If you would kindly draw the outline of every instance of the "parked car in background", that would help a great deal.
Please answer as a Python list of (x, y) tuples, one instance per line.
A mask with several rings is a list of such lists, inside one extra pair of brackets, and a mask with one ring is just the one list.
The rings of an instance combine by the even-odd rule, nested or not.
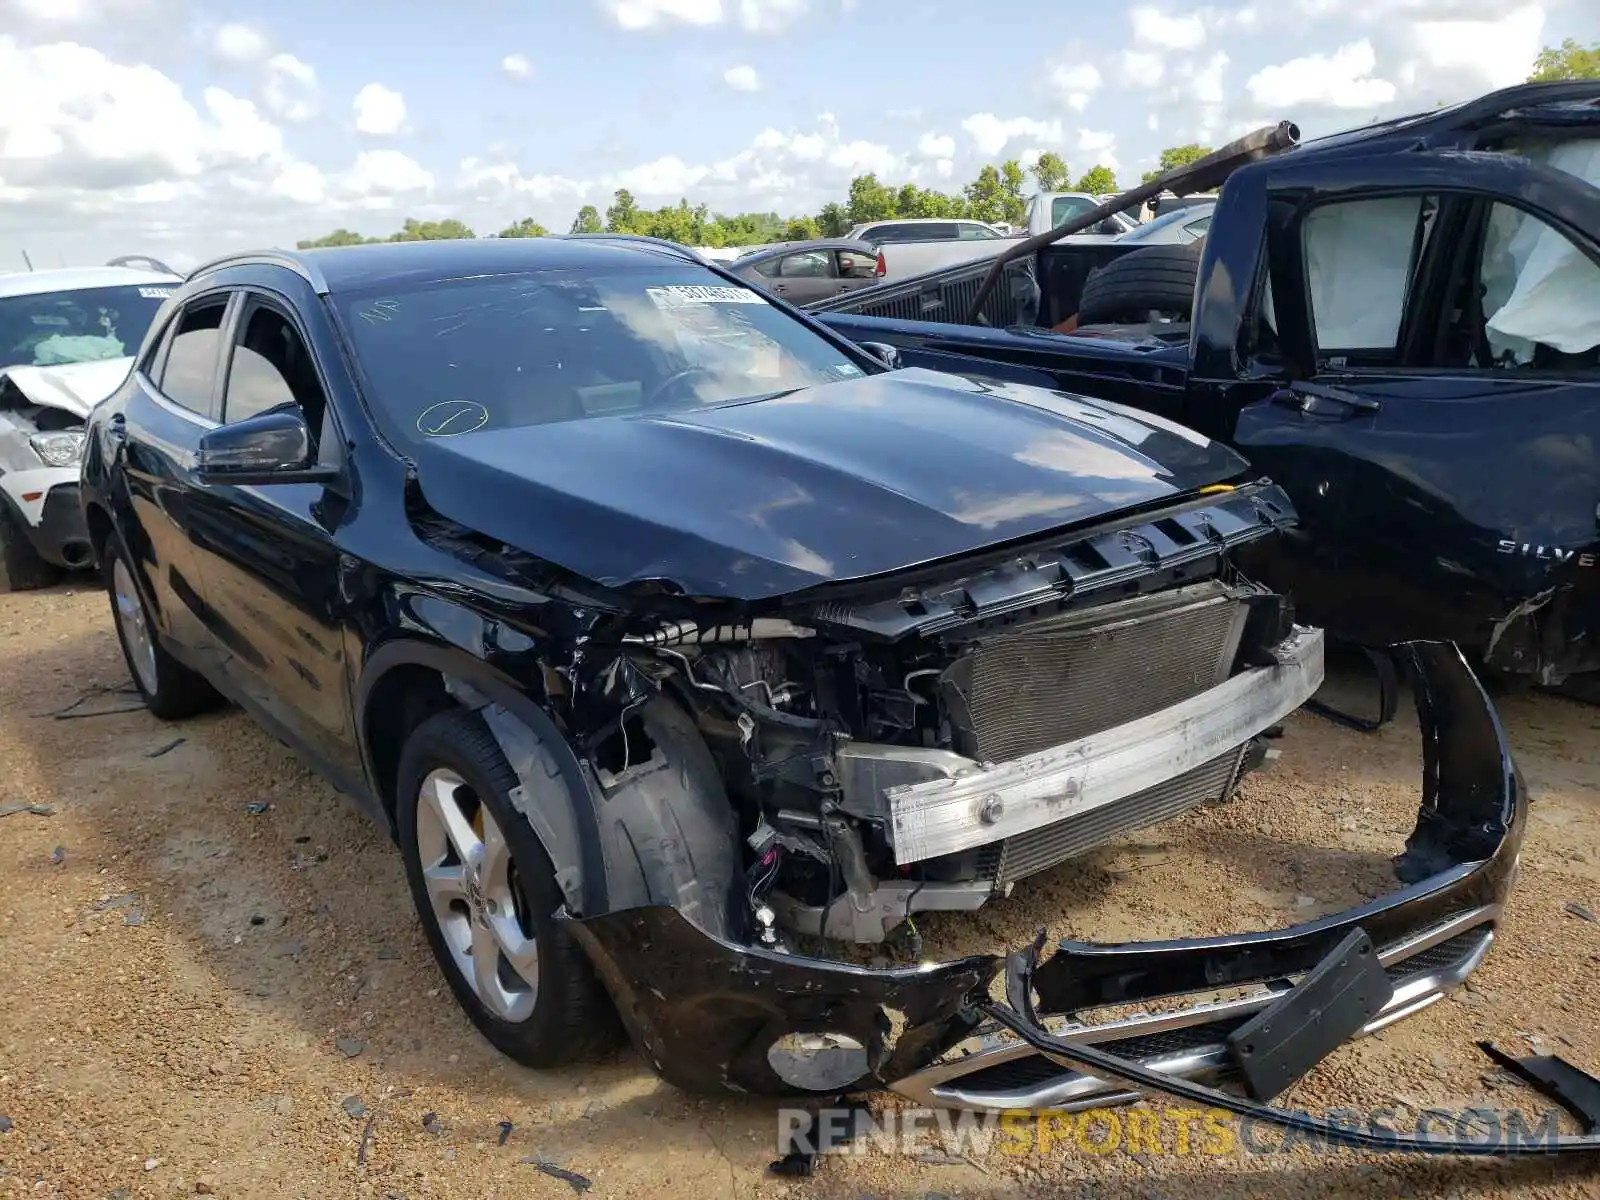
[(1212, 200), (1201, 204), (1174, 208), (1141, 224), (1118, 239), (1126, 243), (1153, 245), (1188, 245), (1203, 237), (1209, 228), (1216, 201)]
[(884, 277), (884, 259), (877, 249), (864, 241), (847, 239), (823, 239), (811, 241), (784, 243), (758, 248), (740, 256), (729, 266), (734, 274), (793, 303), (803, 304), (873, 286)]
[(103, 267), (57, 269), (0, 276), (0, 591), (29, 590), (55, 583), (61, 571), (93, 567), (93, 553), (80, 510), (78, 480), (84, 420), (91, 408), (120, 385), (154, 316), (182, 277), (154, 259), (128, 256)]

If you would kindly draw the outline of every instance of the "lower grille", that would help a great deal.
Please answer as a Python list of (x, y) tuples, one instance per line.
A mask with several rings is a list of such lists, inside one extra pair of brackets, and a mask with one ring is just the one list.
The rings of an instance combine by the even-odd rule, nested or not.
[(1214, 759), (1186, 773), (1101, 808), (1003, 841), (996, 878), (1001, 887), (1049, 868), (1140, 828), (1167, 821), (1198, 805), (1224, 800), (1233, 788), (1246, 746)]
[(1039, 620), (981, 641), (946, 670), (939, 681), (958, 752), (985, 761), (1006, 761), (1131, 721), (1171, 706), (1219, 684), (1228, 677), (1248, 608), (1216, 581)]

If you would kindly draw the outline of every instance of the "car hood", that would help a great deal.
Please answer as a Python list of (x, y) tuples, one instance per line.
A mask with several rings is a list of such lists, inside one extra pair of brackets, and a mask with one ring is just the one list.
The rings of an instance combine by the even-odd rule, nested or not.
[(49, 366), (14, 366), (0, 369), (0, 378), (9, 378), (32, 403), (63, 410), (84, 419), (93, 407), (112, 393), (126, 378), (134, 360), (129, 356), (114, 359)]
[(422, 440), (416, 452), (420, 488), (432, 508), (456, 522), (609, 587), (650, 579), (672, 580), (690, 594), (744, 600), (769, 598), (823, 583), (884, 574), (1156, 503), (1241, 474), (1249, 464), (1236, 452), (1179, 426), (1131, 409), (1039, 388), (975, 381), (918, 368), (811, 387), (785, 395), (679, 413), (605, 417)]

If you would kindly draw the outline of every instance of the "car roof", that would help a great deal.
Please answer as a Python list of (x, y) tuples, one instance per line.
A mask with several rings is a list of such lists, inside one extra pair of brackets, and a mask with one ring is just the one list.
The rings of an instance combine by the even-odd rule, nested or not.
[(15, 273), (0, 275), (0, 298), (97, 288), (140, 285), (171, 285), (182, 281), (178, 275), (155, 271), (122, 267), (79, 267)]
[(290, 251), (264, 250), (228, 256), (199, 267), (190, 278), (227, 267), (266, 263), (288, 267), (307, 278), (319, 292), (332, 293), (359, 290), (379, 284), (406, 284), (486, 274), (510, 274), (539, 270), (611, 271), (648, 270), (672, 263), (705, 269), (707, 263), (690, 248), (657, 239), (619, 235), (561, 235), (530, 238), (486, 238), (377, 243)]
[(870, 255), (876, 254), (876, 249), (869, 243), (857, 239), (843, 238), (823, 238), (779, 243), (755, 248), (733, 261), (735, 265), (742, 266), (748, 265), (757, 260), (822, 249), (838, 249), (851, 250)]

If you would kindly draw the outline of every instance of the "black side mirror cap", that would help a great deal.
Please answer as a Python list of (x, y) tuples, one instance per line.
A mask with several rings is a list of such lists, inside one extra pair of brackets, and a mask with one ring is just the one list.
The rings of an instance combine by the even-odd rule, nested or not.
[(216, 427), (201, 437), (196, 456), (196, 473), (201, 483), (248, 485), (287, 483), (327, 482), (338, 475), (337, 468), (314, 462), (310, 429), (299, 410), (275, 409), (233, 424)]

